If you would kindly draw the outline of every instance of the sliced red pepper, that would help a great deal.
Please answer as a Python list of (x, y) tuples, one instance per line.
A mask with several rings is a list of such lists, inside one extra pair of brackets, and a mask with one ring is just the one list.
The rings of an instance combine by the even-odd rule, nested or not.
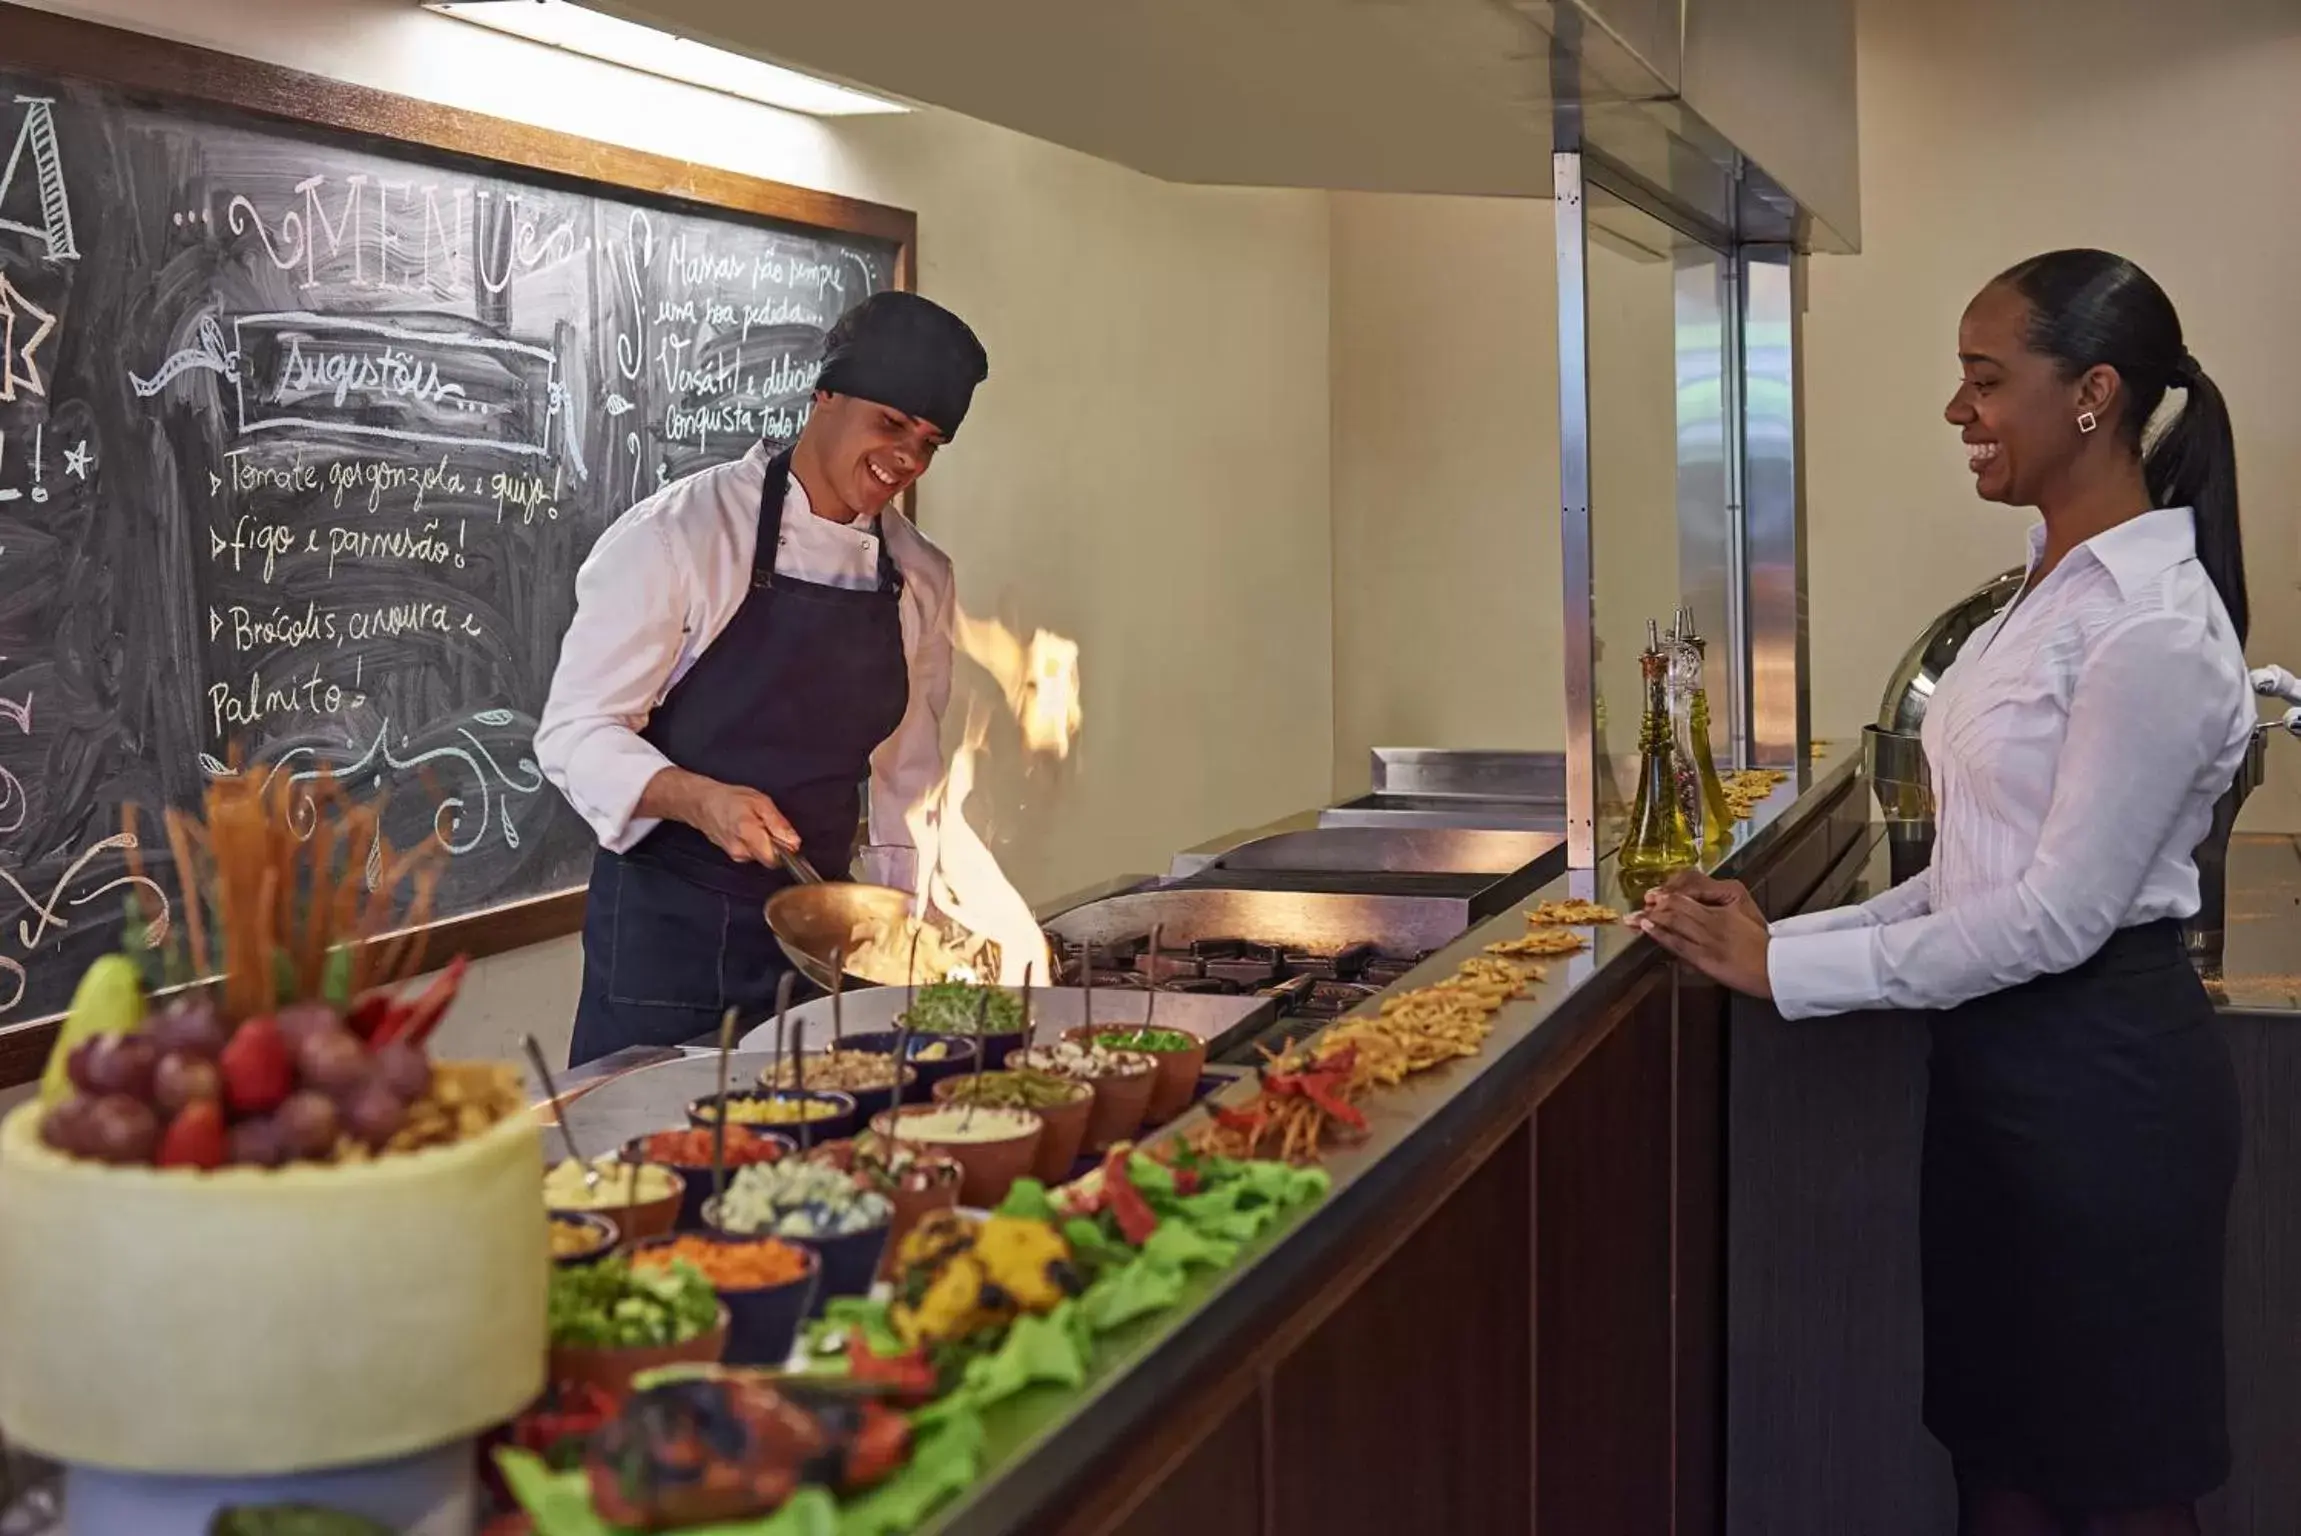
[(1114, 1147), (1103, 1165), (1102, 1185), (1109, 1209), (1118, 1224), (1122, 1238), (1131, 1246), (1140, 1248), (1157, 1228), (1158, 1218), (1141, 1193), (1132, 1183), (1127, 1171), (1128, 1151)]
[(1320, 1079), (1305, 1078), (1301, 1086), (1301, 1093), (1332, 1119), (1355, 1130), (1364, 1131), (1367, 1127), (1367, 1121), (1359, 1109), (1335, 1095), (1336, 1085)]
[(394, 1008), (377, 1030), (371, 1044), (379, 1046), (403, 1039), (412, 1044), (421, 1045), (443, 1017), (456, 995), (469, 964), (469, 955), (459, 954), (438, 977), (409, 1003)]
[(369, 991), (356, 1000), (346, 1017), (347, 1027), (364, 1040), (373, 1040), (380, 1026), (393, 1014), (393, 1000), (388, 992), (379, 989)]
[(1199, 1169), (1194, 1166), (1177, 1166), (1173, 1169), (1177, 1195), (1188, 1196), (1199, 1192), (1202, 1185), (1202, 1176)]
[(856, 1382), (890, 1387), (900, 1402), (915, 1403), (927, 1401), (936, 1394), (937, 1374), (923, 1347), (895, 1356), (883, 1356), (873, 1353), (859, 1330), (850, 1335), (847, 1351), (850, 1378)]
[[(1213, 1107), (1213, 1116), (1219, 1125), (1227, 1129), (1248, 1132), (1259, 1129), (1267, 1117), (1257, 1108), (1244, 1110), (1218, 1105)], [(1178, 1190), (1184, 1174), (1188, 1174), (1194, 1187), (1197, 1181), (1196, 1171), (1177, 1169)]]

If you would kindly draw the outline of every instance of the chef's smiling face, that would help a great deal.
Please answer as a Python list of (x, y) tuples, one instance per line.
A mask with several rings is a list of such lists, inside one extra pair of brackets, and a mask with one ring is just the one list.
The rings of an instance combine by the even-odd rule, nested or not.
[(816, 439), (812, 459), (847, 518), (874, 515), (924, 473), (944, 440), (942, 432), (932, 424), (876, 402), (848, 395), (818, 394), (810, 415), (806, 436)]
[[(2032, 318), (2029, 302), (2010, 285), (1993, 283), (1973, 298), (1960, 321), (1958, 344), (1962, 381), (1945, 408), (1945, 418), (1959, 429), (1978, 495), (1986, 501), (2034, 507), (2085, 449), (2090, 439), (2078, 429), (2077, 417), (2101, 391), (2100, 369), (2070, 380), (2053, 359), (2031, 349), (2028, 338)], [(2104, 429), (2114, 426), (2108, 401), (2093, 405)], [(2107, 429), (2100, 434), (2104, 441), (2117, 435)]]

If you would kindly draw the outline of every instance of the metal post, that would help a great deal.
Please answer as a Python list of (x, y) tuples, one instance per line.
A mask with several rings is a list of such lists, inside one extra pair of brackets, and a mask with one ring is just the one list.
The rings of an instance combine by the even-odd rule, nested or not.
[(1563, 652), (1566, 729), (1566, 825), (1569, 869), (1590, 869), (1597, 863), (1597, 772), (1594, 703), (1594, 581), (1592, 533), (1586, 211), (1583, 158), (1579, 146), (1577, 120), (1574, 144), (1554, 150), (1553, 172), (1558, 318), (1560, 512), (1563, 595)]
[(1801, 257), (1788, 247), (1752, 245), (1741, 248), (1742, 330), (1743, 480), (1749, 731), (1752, 759), (1759, 765), (1795, 771), (1803, 768), (1810, 737), (1806, 546), (1799, 435)]

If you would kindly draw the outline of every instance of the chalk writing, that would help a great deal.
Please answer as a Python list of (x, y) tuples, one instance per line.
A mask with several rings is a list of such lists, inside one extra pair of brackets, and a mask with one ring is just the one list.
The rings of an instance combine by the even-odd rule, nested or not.
[(436, 462), (412, 465), (377, 459), (349, 459), (331, 463), (324, 478), (332, 496), (332, 506), (341, 509), (350, 493), (361, 492), (368, 511), (379, 510), (387, 494), (412, 491), (414, 509), (420, 511), (426, 498), (435, 494), (462, 496), (468, 488), (465, 473), (453, 467), (444, 453)]
[(347, 560), (399, 560), (414, 563), (463, 568), (466, 558), (459, 548), (440, 537), (441, 521), (433, 517), (419, 529), (402, 528), (379, 532), (339, 526), (309, 530), (305, 546), (309, 551), (326, 553), (328, 576), (333, 577), (340, 562)]
[[(279, 311), (234, 320), (238, 428), (242, 434), (308, 428), (411, 443), (486, 446), (523, 456), (543, 456), (549, 449), (542, 435), (556, 359), (549, 348), (469, 331), (426, 330), (362, 318)], [(443, 387), (438, 369), (452, 356), (463, 371), (464, 381)], [(466, 386), (486, 386), (494, 396), (483, 401), (469, 396)], [(298, 361), (324, 345), (328, 349), (323, 362)], [(373, 419), (388, 407), (398, 417), (397, 425)], [(413, 349), (435, 354), (423, 365), (413, 363)], [(454, 409), (435, 410), (444, 401)]]
[(334, 716), (365, 705), (366, 694), (344, 687), (327, 678), (316, 663), (305, 673), (293, 676), (287, 681), (264, 682), (261, 668), (252, 669), (244, 684), (218, 682), (209, 686), (206, 694), (215, 736), (225, 738), (229, 728), (254, 726), (270, 719), (288, 715)]
[[(426, 361), (388, 346), (370, 355), (315, 348), (307, 355), (302, 336), (289, 336), (289, 355), (268, 398), (275, 405), (306, 393), (332, 393), (332, 404), (342, 408), (355, 390), (428, 404), (446, 400), (462, 402), (463, 386), (441, 380), (438, 362)], [(485, 404), (469, 403), (464, 408), (484, 411)]]

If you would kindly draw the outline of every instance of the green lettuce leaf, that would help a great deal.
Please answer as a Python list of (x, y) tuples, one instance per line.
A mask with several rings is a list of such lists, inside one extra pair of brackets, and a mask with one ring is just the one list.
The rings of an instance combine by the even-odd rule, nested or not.
[(1219, 1269), (1229, 1266), (1238, 1256), (1238, 1244), (1203, 1234), (1187, 1221), (1178, 1219), (1161, 1223), (1145, 1243), (1140, 1263), (1182, 1271), (1194, 1266)]
[(1097, 1333), (1107, 1333), (1139, 1317), (1171, 1307), (1180, 1299), (1185, 1285), (1181, 1270), (1139, 1261), (1105, 1273), (1077, 1301), (1086, 1322)]
[(1060, 1226), (1060, 1220), (1044, 1184), (1035, 1178), (1023, 1178), (1016, 1181), (994, 1213), (1003, 1216), (1042, 1221), (1050, 1225)]

